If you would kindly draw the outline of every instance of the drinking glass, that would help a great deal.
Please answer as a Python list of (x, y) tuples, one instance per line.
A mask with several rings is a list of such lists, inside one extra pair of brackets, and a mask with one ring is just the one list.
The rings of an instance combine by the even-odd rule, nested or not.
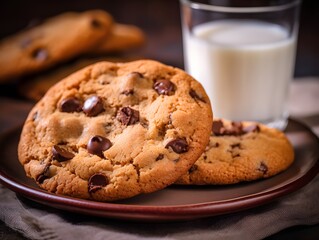
[(180, 0), (182, 23), (184, 58), (185, 70), (203, 85), (212, 103), (214, 117), (223, 118), (235, 121), (257, 121), (282, 130), (286, 127), (288, 119), (287, 98), (290, 82), (293, 76), (298, 28), (298, 21), (300, 4), (300, 0), (256, 1), (213, 0), (199, 1)]

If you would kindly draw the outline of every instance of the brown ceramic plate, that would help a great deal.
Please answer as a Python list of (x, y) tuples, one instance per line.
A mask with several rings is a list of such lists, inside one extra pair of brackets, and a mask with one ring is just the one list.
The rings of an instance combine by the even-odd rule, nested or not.
[(6, 134), (0, 139), (0, 182), (17, 193), (36, 202), (56, 208), (74, 212), (97, 216), (135, 220), (151, 220), (156, 221), (179, 220), (184, 220), (230, 213), (258, 206), (269, 202), (299, 189), (308, 183), (315, 177), (319, 170), (319, 140), (315, 134), (308, 128), (302, 124), (294, 120), (290, 120), (286, 132), (294, 147), (296, 155), (295, 162), (285, 171), (271, 178), (257, 181), (226, 186), (172, 186), (160, 191), (153, 193), (139, 196), (126, 200), (113, 203), (106, 203), (84, 200), (51, 194), (42, 190), (30, 179), (26, 177), (22, 167), (17, 158), (17, 146), (21, 129), (17, 129)]

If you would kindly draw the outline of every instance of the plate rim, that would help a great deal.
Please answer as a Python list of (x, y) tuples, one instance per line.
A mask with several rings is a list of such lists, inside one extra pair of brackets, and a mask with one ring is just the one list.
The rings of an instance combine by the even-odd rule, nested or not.
[[(17, 179), (5, 173), (0, 165), (0, 183), (16, 193), (34, 201), (48, 206), (73, 212), (82, 213), (88, 215), (117, 218), (131, 220), (169, 220), (194, 219), (203, 217), (219, 215), (236, 212), (262, 205), (286, 195), (299, 189), (308, 184), (319, 172), (319, 158), (315, 156), (313, 165), (299, 177), (281, 186), (240, 197), (223, 200), (190, 204), (160, 206), (141, 205), (110, 202), (100, 202), (53, 194), (26, 184), (21, 182)], [(289, 118), (289, 120), (303, 127), (316, 141), (319, 146), (319, 137), (306, 125), (300, 121)], [(0, 142), (7, 136), (13, 132), (18, 130), (21, 126), (8, 130), (0, 136)]]

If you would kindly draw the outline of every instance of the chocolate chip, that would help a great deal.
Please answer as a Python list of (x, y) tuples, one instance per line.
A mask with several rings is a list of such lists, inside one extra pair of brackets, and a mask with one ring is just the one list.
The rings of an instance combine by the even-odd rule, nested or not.
[(40, 175), (38, 177), (37, 175), (36, 181), (41, 184), (43, 183), (45, 179), (49, 178), (50, 174), (50, 170), (49, 172), (50, 165), (46, 165), (44, 169)]
[(243, 130), (242, 129), (242, 124), (239, 122), (232, 122), (231, 125), (232, 126), (227, 128), (225, 127), (221, 128), (219, 135), (238, 136), (244, 134)]
[(266, 174), (268, 170), (268, 167), (265, 163), (261, 162), (259, 167), (258, 170), (262, 172), (264, 173), (262, 174)]
[(179, 153), (183, 153), (187, 152), (189, 148), (188, 145), (188, 144), (185, 138), (179, 138), (175, 139), (167, 143), (165, 147), (167, 148), (171, 147), (174, 152)]
[(37, 111), (33, 114), (32, 119), (33, 121), (37, 120), (38, 116), (38, 111)]
[(134, 89), (128, 89), (121, 92), (121, 94), (123, 94), (127, 96), (129, 95), (133, 95), (134, 93)]
[(195, 99), (199, 100), (205, 103), (205, 101), (202, 96), (199, 96), (196, 92), (195, 90), (191, 89), (189, 93), (192, 98)]
[(130, 125), (132, 125), (138, 122), (139, 120), (139, 111), (133, 109), (129, 107), (123, 107), (118, 113), (117, 115), (117, 119), (123, 124), (127, 126)]
[(241, 129), (242, 127), (242, 123), (241, 122), (233, 121), (232, 120), (231, 124), (233, 128), (237, 128)]
[(217, 120), (213, 122), (213, 134), (217, 136), (239, 136), (245, 134), (245, 133), (243, 130), (243, 126), (241, 122), (233, 122), (231, 123), (231, 127), (226, 127), (221, 120)]
[(97, 173), (93, 175), (89, 178), (88, 185), (88, 189), (89, 193), (93, 193), (107, 185), (109, 181), (108, 182), (108, 178), (105, 175), (100, 173)]
[(257, 125), (249, 125), (251, 126), (247, 126), (243, 128), (243, 130), (245, 133), (254, 132), (260, 132), (260, 127)]
[(213, 125), (212, 130), (214, 134), (214, 135), (219, 136), (217, 135), (221, 135), (221, 130), (222, 130), (224, 126), (222, 121), (220, 120), (216, 120), (218, 121), (213, 121)]
[(153, 88), (156, 90), (159, 95), (172, 95), (174, 93), (175, 89), (175, 85), (170, 81), (166, 79), (162, 79), (158, 80), (154, 83)]
[(60, 162), (66, 161), (72, 159), (75, 155), (72, 153), (61, 147), (57, 145), (54, 145), (52, 148), (53, 159), (54, 159)]
[(164, 155), (163, 154), (159, 154), (155, 160), (158, 161), (158, 160), (162, 160), (164, 157)]
[(92, 137), (89, 141), (87, 147), (87, 149), (89, 153), (97, 155), (103, 158), (103, 151), (104, 151), (108, 149), (112, 146), (112, 144), (110, 140), (101, 136), (95, 135), (97, 136)]
[(69, 112), (67, 113), (76, 112), (80, 112), (82, 109), (82, 105), (81, 101), (74, 97), (70, 97), (65, 99), (60, 103), (60, 104), (59, 108), (61, 112)]
[(240, 122), (233, 122), (231, 123), (232, 127), (232, 128), (227, 131), (226, 130), (227, 135), (240, 135), (244, 134), (243, 129), (242, 123)]
[(191, 173), (197, 170), (198, 168), (198, 166), (194, 164), (189, 170), (188, 172)]
[(38, 61), (43, 61), (47, 60), (49, 55), (48, 54), (47, 50), (43, 48), (37, 48), (39, 49), (35, 49), (32, 53), (31, 55), (32, 57), (33, 58)]
[(94, 18), (94, 19), (91, 20), (91, 26), (95, 28), (101, 28), (103, 25), (100, 21)]
[(234, 143), (236, 144), (231, 144), (230, 147), (234, 149), (235, 148), (239, 148), (240, 149), (241, 148), (241, 144), (239, 143)]
[(215, 143), (214, 144), (213, 142), (212, 147), (215, 148), (219, 147), (220, 144), (217, 142)]
[(87, 99), (84, 103), (83, 107), (83, 111), (87, 116), (91, 117), (95, 116), (104, 111), (103, 103), (101, 98), (97, 96), (91, 96), (91, 97)]

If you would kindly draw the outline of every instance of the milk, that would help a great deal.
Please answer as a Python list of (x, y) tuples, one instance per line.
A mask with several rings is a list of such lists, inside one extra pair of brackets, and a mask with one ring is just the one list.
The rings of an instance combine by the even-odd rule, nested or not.
[(294, 37), (289, 37), (287, 31), (278, 25), (264, 22), (239, 20), (237, 21), (226, 20), (207, 23), (199, 25), (194, 28), (192, 33), (184, 29), (184, 51), (186, 62), (186, 70), (195, 78), (202, 83), (211, 100), (215, 117), (221, 117), (233, 120), (250, 120), (268, 122), (281, 119), (287, 117), (286, 106), (286, 102), (289, 83), (293, 73), (296, 41)]

